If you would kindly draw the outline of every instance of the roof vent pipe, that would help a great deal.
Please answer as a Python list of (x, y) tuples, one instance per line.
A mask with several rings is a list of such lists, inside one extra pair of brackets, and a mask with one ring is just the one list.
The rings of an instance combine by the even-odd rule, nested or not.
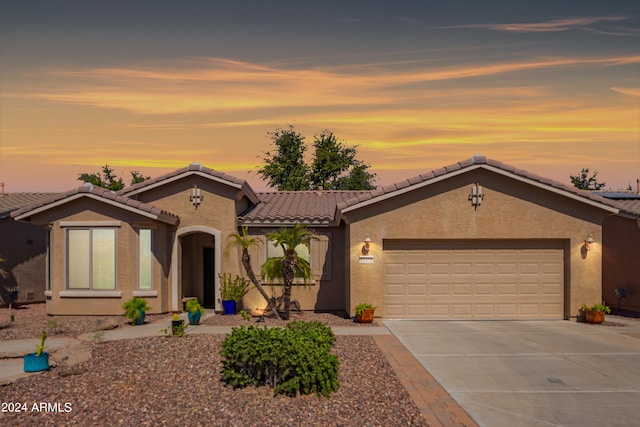
[[(4, 192), (5, 183), (4, 182), (0, 182), (0, 194), (2, 195), (6, 194)], [(640, 180), (639, 181), (640, 183)]]
[[(637, 185), (637, 194), (640, 195), (640, 179), (639, 177), (636, 181)], [(3, 184), (2, 184), (3, 186), (5, 185)]]

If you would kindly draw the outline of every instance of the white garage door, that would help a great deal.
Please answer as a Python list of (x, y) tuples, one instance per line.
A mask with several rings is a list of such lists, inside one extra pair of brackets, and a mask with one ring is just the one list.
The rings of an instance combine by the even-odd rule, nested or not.
[(385, 283), (384, 314), (386, 318), (464, 319), (564, 319), (564, 253), (561, 241), (436, 241), (384, 240), (384, 279)]

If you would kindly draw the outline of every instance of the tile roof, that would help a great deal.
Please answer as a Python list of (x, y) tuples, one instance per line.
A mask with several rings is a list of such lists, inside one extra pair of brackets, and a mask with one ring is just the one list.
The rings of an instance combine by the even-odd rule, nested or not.
[(50, 198), (59, 193), (24, 192), (26, 193), (8, 193), (0, 194), (0, 218), (4, 218), (9, 216), (10, 212), (15, 210)]
[(226, 174), (203, 166), (198, 163), (193, 163), (188, 166), (174, 171), (167, 174), (126, 187), (118, 191), (118, 194), (127, 195), (141, 192), (148, 188), (160, 185), (165, 181), (169, 181), (177, 178), (183, 175), (198, 172), (239, 187), (243, 190), (252, 203), (258, 203), (259, 199), (257, 195), (245, 180), (242, 180)]
[(52, 204), (62, 202), (66, 199), (71, 198), (77, 195), (90, 194), (121, 206), (122, 207), (140, 211), (155, 216), (158, 220), (172, 224), (176, 224), (180, 219), (175, 215), (150, 205), (138, 201), (106, 189), (94, 186), (86, 182), (84, 185), (73, 190), (63, 193), (57, 193), (47, 199), (43, 199), (29, 205), (16, 210), (11, 213), (11, 217), (16, 217), (31, 213)]
[(240, 216), (240, 223), (246, 225), (286, 225), (300, 223), (311, 225), (329, 225), (334, 223), (337, 204), (362, 194), (367, 194), (369, 191), (339, 191), (325, 190), (321, 191), (297, 191), (263, 192), (257, 194), (261, 202)]
[(610, 200), (614, 200), (619, 207), (624, 211), (632, 214), (636, 216), (640, 216), (640, 194), (632, 192), (597, 192), (595, 193)]
[(519, 177), (524, 178), (579, 197), (580, 198), (608, 206), (617, 209), (621, 208), (615, 203), (605, 198), (590, 191), (580, 190), (573, 186), (563, 184), (534, 174), (486, 157), (481, 155), (476, 155), (471, 158), (442, 168), (431, 171), (409, 179), (358, 195), (347, 200), (338, 203), (337, 208), (341, 210), (354, 206), (371, 199), (391, 197), (395, 195), (394, 193), (405, 188), (421, 184), (457, 171), (481, 165), (500, 170)]

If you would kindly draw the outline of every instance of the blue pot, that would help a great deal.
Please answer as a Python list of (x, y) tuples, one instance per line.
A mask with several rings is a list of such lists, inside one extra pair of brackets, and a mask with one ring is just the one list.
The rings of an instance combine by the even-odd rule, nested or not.
[(140, 309), (138, 318), (135, 320), (134, 325), (143, 325), (144, 323), (146, 313), (142, 310), (141, 311)]
[(24, 372), (37, 372), (47, 370), (49, 369), (49, 352), (42, 352), (40, 356), (37, 356), (36, 353), (29, 353), (24, 356)]
[(191, 325), (198, 325), (200, 321), (201, 316), (201, 312), (199, 310), (194, 313), (193, 314), (190, 310), (188, 313), (188, 317), (189, 323)]
[(234, 300), (223, 300), (222, 303), (224, 314), (228, 315), (232, 315), (235, 314), (236, 308), (236, 301)]

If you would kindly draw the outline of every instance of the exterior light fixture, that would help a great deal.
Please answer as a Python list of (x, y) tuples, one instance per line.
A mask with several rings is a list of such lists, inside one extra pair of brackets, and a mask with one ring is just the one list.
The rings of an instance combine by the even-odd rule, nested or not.
[(202, 203), (204, 197), (201, 193), (201, 191), (195, 184), (190, 195), (190, 200), (197, 210), (198, 206)]
[(370, 244), (372, 241), (372, 240), (368, 234), (367, 236), (364, 240), (364, 244), (362, 248), (362, 254), (364, 255), (368, 255), (370, 248)]
[(591, 248), (592, 243), (596, 242), (590, 233), (585, 240), (584, 245), (586, 250), (589, 251)]

